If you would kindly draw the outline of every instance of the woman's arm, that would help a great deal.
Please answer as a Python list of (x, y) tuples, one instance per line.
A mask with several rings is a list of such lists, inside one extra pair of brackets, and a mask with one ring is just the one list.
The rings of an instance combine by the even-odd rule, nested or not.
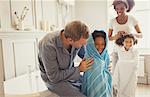
[(113, 29), (109, 29), (108, 33), (109, 37), (110, 42), (111, 41), (115, 40), (115, 36), (112, 36), (113, 32)]
[(134, 35), (138, 38), (142, 38), (143, 37), (142, 33), (138, 24), (135, 26), (135, 29), (137, 33)]
[(124, 31), (120, 31), (116, 34), (113, 36), (113, 29), (109, 29), (108, 34), (109, 32), (109, 40), (112, 41), (117, 39), (122, 35), (126, 33)]

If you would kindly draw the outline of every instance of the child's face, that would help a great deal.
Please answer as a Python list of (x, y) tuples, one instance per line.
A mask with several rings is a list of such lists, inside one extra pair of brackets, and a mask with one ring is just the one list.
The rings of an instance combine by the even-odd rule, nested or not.
[(105, 47), (105, 41), (103, 37), (97, 37), (95, 40), (95, 46), (99, 53), (102, 53)]
[(133, 45), (133, 39), (131, 38), (126, 38), (123, 43), (124, 48), (127, 50), (129, 50), (129, 47), (130, 49)]

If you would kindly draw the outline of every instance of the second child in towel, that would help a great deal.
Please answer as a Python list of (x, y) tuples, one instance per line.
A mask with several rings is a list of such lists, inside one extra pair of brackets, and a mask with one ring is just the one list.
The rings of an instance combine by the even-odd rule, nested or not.
[(112, 55), (114, 58), (118, 58), (117, 59), (113, 76), (113, 85), (114, 89), (116, 92), (116, 96), (119, 97), (135, 97), (135, 92), (137, 84), (137, 77), (138, 61), (138, 50), (135, 48), (134, 47), (135, 44), (137, 44), (137, 40), (135, 38), (132, 34), (128, 34), (121, 37), (121, 38), (116, 41), (117, 46), (116, 47), (113, 52)]

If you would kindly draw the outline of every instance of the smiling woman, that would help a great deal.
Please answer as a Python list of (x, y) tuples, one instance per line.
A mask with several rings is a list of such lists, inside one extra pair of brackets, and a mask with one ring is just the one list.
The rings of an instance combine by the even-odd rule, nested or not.
[(109, 31), (109, 39), (111, 40), (115, 40), (117, 39), (122, 35), (126, 33), (133, 33), (133, 27), (134, 27), (137, 33), (134, 35), (137, 36), (137, 38), (141, 38), (142, 36), (141, 31), (138, 24), (137, 20), (132, 16), (126, 14), (126, 12), (128, 12), (132, 9), (134, 5), (134, 1), (132, 0), (131, 1), (133, 2), (128, 2), (128, 0), (114, 0), (113, 4), (111, 5), (113, 5), (116, 12), (117, 13), (117, 17), (113, 18), (110, 22)]
[[(138, 22), (140, 28), (142, 33), (142, 36), (143, 38), (138, 39), (139, 41), (136, 47), (141, 48), (148, 48), (146, 49), (150, 48), (150, 44), (148, 42), (150, 38), (149, 39), (150, 34), (148, 33), (150, 30), (149, 25), (150, 27), (150, 17), (149, 19), (150, 15), (150, 0), (133, 0), (135, 1), (135, 5), (132, 10), (128, 13), (127, 14), (127, 15), (131, 15), (135, 17)], [(117, 16), (117, 15), (112, 5), (113, 1), (114, 0), (108, 0), (108, 22), (110, 22), (110, 18), (111, 19)], [(134, 33), (138, 33), (133, 29), (132, 32)], [(113, 45), (112, 44), (111, 42), (110, 46), (111, 45), (110, 47)], [(108, 48), (110, 49), (111, 49), (111, 48)]]

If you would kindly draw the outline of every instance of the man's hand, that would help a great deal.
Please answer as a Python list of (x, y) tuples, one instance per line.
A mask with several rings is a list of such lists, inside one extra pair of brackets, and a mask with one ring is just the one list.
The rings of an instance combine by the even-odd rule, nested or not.
[(87, 59), (84, 58), (81, 62), (79, 66), (80, 72), (84, 72), (91, 68), (91, 66), (94, 62), (93, 58), (92, 57)]

